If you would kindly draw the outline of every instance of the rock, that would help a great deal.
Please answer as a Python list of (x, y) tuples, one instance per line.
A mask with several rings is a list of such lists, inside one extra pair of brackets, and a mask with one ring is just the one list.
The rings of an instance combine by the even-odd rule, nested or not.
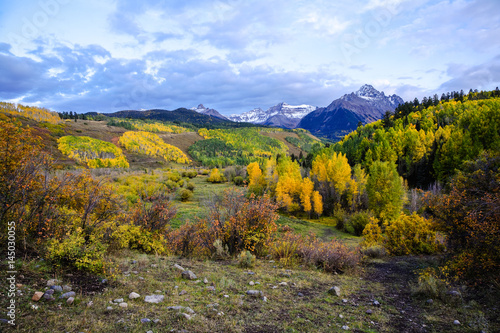
[(32, 298), (32, 300), (36, 302), (40, 300), (43, 297), (44, 293), (45, 292), (35, 292)]
[(192, 280), (196, 280), (197, 278), (197, 277), (192, 271), (188, 270), (181, 272), (183, 278), (186, 279)]
[(286, 282), (281, 282), (280, 281), (279, 286), (288, 286), (288, 283)]
[(187, 291), (183, 290), (179, 293), (179, 297), (180, 296), (187, 294)]
[(348, 303), (348, 300), (346, 299), (342, 299), (343, 304), (344, 303)]
[(122, 308), (127, 308), (128, 306), (129, 305), (125, 302), (122, 302), (118, 305)]
[(155, 264), (151, 264), (151, 268), (156, 268), (159, 267)]
[(329, 294), (338, 296), (339, 298), (341, 295), (340, 288), (337, 286), (333, 286), (335, 287), (330, 288), (328, 291)]
[(133, 299), (139, 298), (140, 296), (140, 294), (133, 292), (131, 292), (128, 297), (132, 300)]
[(178, 306), (171, 306), (166, 308), (168, 309), (166, 310), (171, 310), (180, 311), (184, 310), (184, 311), (192, 314), (196, 313), (190, 307)]
[(137, 278), (140, 280), (144, 280), (144, 278), (140, 276)]
[(125, 319), (122, 318), (120, 319), (115, 323), (119, 323), (117, 324), (121, 323), (125, 323)]
[(286, 273), (280, 273), (279, 276), (281, 277), (290, 278), (291, 277), (290, 274)]
[(105, 309), (108, 311), (112, 311), (113, 309), (113, 307), (109, 306)]
[(117, 303), (121, 303), (125, 300), (122, 298), (118, 298), (120, 299), (116, 299), (112, 302)]
[(262, 299), (263, 302), (267, 302), (268, 300), (266, 296), (263, 296)]
[(339, 318), (343, 319), (345, 317), (341, 314), (339, 314)]
[(208, 304), (207, 307), (210, 308), (215, 308), (219, 306), (219, 304), (218, 303), (214, 303), (212, 304)]
[(93, 301), (89, 301), (87, 304), (87, 307), (92, 307), (93, 305)]
[(205, 284), (208, 284), (209, 282), (207, 278), (206, 277), (203, 279), (203, 283)]
[(151, 321), (151, 320), (147, 318), (143, 318), (142, 320), (141, 318), (141, 323), (150, 323)]
[(192, 316), (185, 313), (179, 313), (179, 316), (185, 318), (187, 320), (191, 320), (192, 318)]
[(72, 291), (70, 292), (68, 292), (63, 294), (58, 298), (66, 299), (70, 297), (75, 297), (76, 295), (76, 293)]
[(74, 304), (73, 303), (75, 299), (73, 298), (75, 297), (69, 297), (66, 302), (68, 305)]
[(299, 297), (304, 297), (304, 294), (300, 292), (296, 295)]
[(433, 304), (433, 300), (431, 299), (429, 299), (425, 302), (428, 304)]
[(254, 297), (259, 297), (263, 296), (263, 295), (262, 291), (258, 290), (249, 290), (245, 293), (248, 295)]
[(255, 282), (254, 281), (250, 281), (249, 284), (250, 286), (254, 286), (255, 284)]
[(160, 323), (160, 319), (155, 319), (154, 318), (153, 323), (158, 324), (156, 323)]
[(368, 309), (367, 311), (366, 309), (366, 314), (370, 314), (370, 315), (374, 312), (370, 309)]
[(103, 284), (107, 284), (108, 282), (108, 280), (106, 279), (102, 279), (101, 282)]
[(155, 290), (156, 295), (157, 294), (161, 294), (163, 292), (160, 290)]
[(72, 291), (72, 287), (68, 285), (65, 285), (62, 287), (64, 292), (68, 292)]
[(456, 325), (461, 325), (461, 324), (458, 320), (454, 320), (453, 324)]
[(137, 275), (138, 273), (138, 271), (133, 271), (130, 273)]
[(209, 286), (204, 289), (210, 292), (215, 292), (216, 290), (214, 286)]
[(145, 296), (145, 302), (150, 303), (159, 303), (163, 301), (164, 300), (164, 296), (162, 295), (148, 295), (150, 296)]
[(132, 259), (131, 264), (135, 264), (138, 262), (135, 260), (133, 260)]
[(246, 272), (246, 274), (253, 275), (255, 275), (255, 272), (251, 271), (247, 271), (249, 272)]
[(349, 327), (346, 325), (345, 325), (341, 327), (343, 328), (341, 329), (345, 330), (349, 330)]
[(52, 289), (56, 292), (62, 292), (63, 290), (61, 286), (57, 285), (52, 285), (54, 286), (50, 286), (50, 289)]
[(461, 297), (461, 295), (459, 291), (455, 290), (450, 290), (452, 291), (447, 292), (447, 294), (455, 297)]
[(223, 295), (224, 298), (229, 298), (229, 295)]
[(176, 263), (173, 267), (182, 272), (186, 270), (181, 266), (177, 264)]
[(376, 300), (374, 300), (373, 303), (374, 306), (380, 307), (381, 304), (379, 304), (381, 303)]
[(58, 284), (60, 281), (56, 279), (50, 279), (52, 280), (48, 280), (47, 283), (47, 287), (50, 287)]

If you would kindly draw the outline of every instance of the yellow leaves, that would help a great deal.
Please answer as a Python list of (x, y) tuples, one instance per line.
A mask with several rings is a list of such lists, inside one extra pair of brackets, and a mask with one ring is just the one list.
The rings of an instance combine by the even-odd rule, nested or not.
[(124, 133), (120, 138), (119, 141), (126, 149), (138, 153), (153, 156), (163, 157), (167, 161), (172, 161), (185, 164), (189, 163), (188, 157), (178, 148), (166, 143), (156, 134), (142, 131), (138, 132), (129, 131)]
[(56, 124), (61, 121), (59, 116), (57, 113), (44, 108), (42, 108), (27, 106), (12, 103), (0, 102), (0, 112), (2, 112), (18, 116), (23, 116), (27, 118), (35, 120), (39, 122), (46, 122)]
[(314, 211), (319, 217), (323, 212), (323, 202), (322, 197), (318, 191), (314, 191), (313, 194), (312, 198), (313, 202)]
[(341, 153), (333, 152), (334, 153), (330, 156), (326, 153), (319, 154), (313, 162), (311, 175), (317, 177), (318, 181), (323, 182), (328, 182), (333, 183), (334, 188), (340, 193), (343, 193), (346, 188), (351, 177), (351, 168), (345, 155)]
[(314, 183), (307, 177), (303, 180), (301, 188), (300, 197), (303, 208), (305, 212), (309, 213), (312, 209), (311, 198), (313, 193), (314, 187)]

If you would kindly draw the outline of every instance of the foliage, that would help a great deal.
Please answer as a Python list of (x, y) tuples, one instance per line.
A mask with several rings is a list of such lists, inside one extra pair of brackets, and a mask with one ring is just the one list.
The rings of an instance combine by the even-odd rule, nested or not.
[(139, 250), (147, 253), (164, 254), (167, 250), (166, 243), (163, 235), (157, 232), (151, 232), (144, 227), (139, 225), (129, 224), (121, 224), (113, 232), (111, 242), (117, 244), (117, 248), (126, 248)]
[(219, 169), (215, 168), (211, 170), (209, 175), (207, 179), (208, 182), (215, 183), (221, 183), (226, 181), (226, 180), (223, 174), (221, 173)]
[(365, 227), (363, 231), (363, 240), (361, 244), (365, 249), (370, 247), (383, 245), (384, 241), (384, 238), (382, 234), (382, 230), (379, 222), (376, 218), (372, 217), (369, 222)]
[(77, 137), (75, 136), (65, 136), (58, 139), (58, 149), (70, 158), (74, 159), (81, 163), (85, 163), (90, 168), (113, 168), (111, 167), (126, 168), (130, 167), (120, 148), (111, 143), (96, 139), (84, 136)]
[(231, 144), (227, 143), (220, 139), (216, 138), (201, 140), (196, 142), (187, 149), (193, 159), (208, 167), (223, 167), (231, 165), (245, 165), (250, 159), (242, 153), (244, 152), (236, 150)]
[(235, 177), (234, 176), (233, 183), (237, 186), (242, 186), (244, 184), (244, 180), (243, 177), (239, 176)]
[(429, 268), (422, 270), (419, 274), (418, 281), (416, 286), (412, 287), (412, 293), (416, 295), (421, 296), (428, 298), (435, 298), (444, 300), (445, 298), (446, 292), (448, 285), (446, 281), (438, 277), (438, 274), (435, 269), (429, 267)]
[(370, 173), (366, 185), (366, 189), (368, 196), (368, 202), (370, 210), (372, 210), (376, 218), (385, 221), (392, 221), (396, 219), (402, 211), (404, 191), (402, 180), (398, 174), (394, 163), (375, 161), (370, 168)]
[(296, 129), (292, 131), (297, 134), (298, 138), (290, 136), (284, 138), (286, 141), (294, 145), (304, 151), (308, 153), (319, 150), (325, 146), (319, 141), (314, 139), (303, 130), (301, 129)]
[(256, 258), (250, 251), (246, 250), (247, 251), (242, 251), (238, 256), (238, 266), (241, 268), (253, 268), (255, 264)]
[(270, 254), (284, 266), (289, 266), (294, 264), (298, 259), (298, 249), (303, 243), (303, 238), (301, 235), (288, 231), (282, 236), (272, 241), (269, 247)]
[(437, 220), (439, 229), (447, 234), (447, 248), (449, 255), (449, 260), (447, 266), (448, 272), (460, 279), (473, 283), (488, 283), (492, 281), (500, 282), (500, 244), (498, 237), (500, 230), (500, 173), (500, 157), (498, 153), (488, 153), (482, 155), (474, 161), (465, 163), (464, 170), (457, 175), (451, 183), (450, 193), (441, 196), (427, 195), (426, 202), (429, 208), (428, 212)]
[(263, 175), (259, 165), (257, 162), (252, 162), (247, 166), (248, 182), (248, 189), (250, 193), (254, 193), (256, 195), (262, 195), (266, 187), (266, 183), (264, 175)]
[(172, 133), (177, 134), (182, 133), (190, 131), (186, 128), (175, 125), (156, 121), (146, 120), (138, 120), (124, 119), (112, 118), (108, 121), (107, 126), (113, 126), (122, 127), (129, 130), (136, 130), (154, 133), (161, 133), (159, 132), (168, 133)]
[(66, 237), (61, 240), (57, 239), (52, 239), (48, 242), (47, 249), (47, 258), (53, 262), (59, 264), (73, 266), (78, 269), (85, 270), (95, 273), (102, 273), (105, 268), (105, 261), (104, 257), (106, 250), (106, 246), (97, 238), (93, 235), (87, 242), (85, 238), (85, 234), (81, 228), (78, 228), (72, 232), (67, 234)]
[(432, 254), (443, 250), (444, 248), (442, 244), (436, 240), (436, 232), (435, 232), (431, 223), (427, 220), (414, 213), (409, 216), (404, 214), (398, 219), (394, 220), (387, 225), (385, 229), (385, 236), (384, 245), (390, 254), (395, 255), (424, 254)]
[(193, 192), (191, 190), (187, 189), (181, 189), (179, 193), (179, 197), (182, 202), (185, 202), (190, 200), (193, 195)]
[(0, 102), (0, 112), (17, 116), (25, 117), (40, 122), (45, 122), (50, 123), (54, 125), (62, 121), (57, 113), (44, 108), (40, 108), (31, 106), (26, 106), (19, 104), (12, 103)]
[(168, 196), (160, 194), (148, 198), (149, 203), (139, 201), (132, 210), (131, 216), (134, 224), (152, 233), (158, 233), (163, 234), (167, 229), (172, 218), (174, 218), (177, 212), (176, 208), (172, 204)]
[(166, 143), (156, 134), (142, 131), (136, 132), (129, 131), (124, 133), (120, 138), (119, 141), (127, 150), (137, 153), (153, 156), (162, 157), (167, 161), (186, 164), (190, 162), (188, 158), (179, 148)]
[(363, 211), (359, 211), (350, 215), (346, 224), (344, 227), (345, 231), (356, 236), (361, 236), (366, 226), (370, 221), (372, 217), (373, 216), (369, 213), (371, 212)]

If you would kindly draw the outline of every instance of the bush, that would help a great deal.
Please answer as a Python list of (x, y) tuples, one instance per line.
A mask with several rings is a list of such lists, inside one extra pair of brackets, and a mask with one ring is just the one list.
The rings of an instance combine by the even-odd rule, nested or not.
[(382, 231), (380, 227), (378, 219), (371, 217), (368, 223), (363, 231), (363, 240), (361, 244), (362, 248), (368, 248), (374, 246), (384, 245), (384, 238), (382, 234)]
[(182, 178), (180, 174), (176, 171), (168, 174), (168, 179), (172, 181), (173, 182), (179, 182)]
[(161, 233), (165, 232), (171, 220), (176, 215), (177, 211), (168, 197), (161, 195), (156, 197), (150, 205), (143, 202), (139, 202), (132, 211), (132, 220), (134, 224), (141, 227), (150, 232), (157, 232)]
[(241, 268), (253, 268), (255, 264), (256, 258), (250, 251), (242, 251), (238, 257), (238, 266)]
[(445, 280), (439, 278), (435, 270), (431, 268), (428, 268), (420, 272), (417, 285), (411, 288), (413, 294), (427, 298), (436, 298), (444, 300), (446, 295), (447, 288), (447, 284)]
[(222, 174), (217, 168), (213, 168), (215, 169), (212, 169), (208, 178), (207, 181), (213, 183), (221, 183), (226, 181), (225, 177)]
[(186, 186), (186, 188), (192, 192), (194, 191), (195, 187), (195, 185), (193, 183), (189, 182), (188, 182)]
[(238, 186), (242, 186), (244, 184), (244, 180), (243, 177), (239, 176), (237, 176), (233, 178), (233, 181), (234, 185)]
[(184, 202), (190, 200), (193, 195), (193, 192), (187, 189), (181, 189), (181, 191), (179, 193), (179, 197), (182, 202)]
[(339, 208), (340, 209), (335, 209), (333, 212), (333, 219), (336, 221), (335, 228), (341, 231), (346, 231), (346, 227), (348, 220), (348, 214), (343, 209)]
[(227, 249), (227, 245), (225, 246), (223, 246), (222, 241), (219, 239), (217, 239), (213, 244), (213, 246), (215, 250), (213, 254), (212, 253), (212, 258), (216, 260), (223, 260), (228, 258), (229, 256), (230, 258), (228, 247)]
[(303, 245), (303, 238), (301, 235), (295, 234), (291, 232), (286, 232), (281, 238), (273, 240), (270, 246), (270, 254), (284, 266), (289, 266), (294, 264), (298, 259), (298, 255), (297, 251), (299, 246)]
[(361, 236), (366, 226), (369, 222), (372, 215), (368, 212), (359, 212), (352, 214), (349, 218), (346, 224), (345, 228), (348, 233), (358, 236)]
[(436, 233), (433, 229), (431, 223), (427, 220), (414, 213), (410, 216), (406, 215), (401, 215), (399, 219), (393, 221), (388, 225), (386, 227), (385, 246), (389, 253), (393, 255), (424, 254), (431, 254), (443, 250), (443, 245), (436, 240)]
[(117, 227), (117, 228), (112, 235), (112, 244), (114, 243), (115, 247), (120, 248), (136, 249), (148, 253), (162, 254), (166, 252), (166, 249), (164, 237), (158, 233), (153, 233), (139, 226), (135, 225), (124, 224)]
[(374, 246), (370, 246), (362, 250), (362, 253), (366, 256), (372, 258), (382, 258), (386, 256), (387, 255), (387, 251), (386, 250), (383, 246), (379, 245), (372, 245)]
[(67, 237), (61, 240), (51, 239), (48, 243), (46, 257), (51, 261), (57, 264), (68, 265), (72, 266), (78, 269), (85, 270), (94, 273), (102, 273), (105, 268), (104, 254), (106, 253), (107, 246), (101, 243), (101, 241), (91, 234), (88, 241), (85, 240), (85, 236), (81, 228), (77, 228), (74, 232), (70, 233)]

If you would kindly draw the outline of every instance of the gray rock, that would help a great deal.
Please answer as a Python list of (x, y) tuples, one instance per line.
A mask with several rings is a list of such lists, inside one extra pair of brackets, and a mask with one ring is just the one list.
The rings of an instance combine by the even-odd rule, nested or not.
[(177, 264), (176, 263), (173, 267), (182, 272), (186, 270), (181, 266)]
[(178, 306), (171, 306), (166, 308), (168, 309), (166, 310), (183, 311), (193, 314), (196, 313), (190, 307)]
[(147, 318), (143, 318), (142, 320), (141, 318), (141, 323), (150, 323), (151, 321), (151, 320)]
[(328, 291), (329, 294), (338, 296), (339, 298), (341, 295), (340, 288), (337, 286), (333, 286), (335, 287), (330, 288)]
[(106, 279), (102, 279), (101, 282), (103, 284), (107, 284), (108, 282), (108, 280)]
[(296, 295), (299, 297), (304, 297), (304, 294), (300, 292)]
[(216, 290), (217, 289), (213, 286), (209, 286), (204, 289), (210, 292), (215, 292)]
[(112, 302), (117, 303), (121, 303), (125, 300), (122, 298), (118, 298), (120, 299), (116, 299)]
[(289, 278), (292, 276), (290, 274), (286, 273), (280, 273), (279, 276), (282, 277)]
[(51, 288), (49, 289), (53, 289), (56, 292), (62, 292), (63, 290), (63, 288), (59, 285), (54, 285), (49, 287)]
[(344, 303), (348, 303), (348, 300), (346, 299), (342, 299), (343, 304)]
[(112, 311), (113, 309), (113, 307), (109, 306), (106, 308), (108, 311)]
[(253, 275), (255, 275), (255, 272), (251, 271), (247, 271), (249, 272), (246, 272), (246, 274)]
[(461, 325), (461, 324), (458, 320), (454, 320), (453, 324), (456, 325)]
[(254, 281), (250, 281), (249, 284), (250, 286), (254, 286), (255, 284), (255, 282)]
[(381, 304), (379, 304), (381, 303), (376, 300), (374, 300), (373, 303), (374, 306), (380, 307)]
[(47, 287), (50, 287), (56, 285), (61, 281), (56, 279), (50, 279), (52, 280), (48, 280), (47, 283)]
[(135, 264), (138, 262), (135, 260), (133, 260), (132, 259), (131, 264)]
[(156, 268), (159, 267), (155, 264), (151, 264), (151, 268)]
[(75, 297), (76, 295), (76, 293), (72, 291), (70, 292), (68, 292), (63, 294), (58, 298), (66, 299), (70, 297)]
[(370, 314), (370, 315), (374, 312), (370, 309), (368, 309), (367, 311), (366, 309), (366, 314)]
[(208, 304), (207, 307), (210, 308), (215, 308), (219, 306), (219, 304), (218, 303), (214, 303), (212, 304)]
[(263, 295), (262, 291), (258, 290), (249, 290), (245, 293), (248, 295), (254, 297), (262, 297)]
[(280, 281), (279, 286), (288, 286), (288, 283), (286, 282), (281, 282)]
[(140, 294), (133, 292), (131, 292), (128, 297), (130, 298), (128, 299), (135, 299), (140, 297)]
[(206, 277), (203, 279), (203, 283), (205, 284), (208, 284), (209, 282), (207, 278)]
[(433, 304), (433, 299), (429, 299), (425, 302), (428, 304)]
[(349, 327), (346, 325), (345, 325), (341, 327), (343, 328), (341, 329), (345, 330), (349, 330)]
[(150, 303), (159, 303), (163, 301), (164, 300), (164, 296), (162, 295), (148, 295), (150, 296), (145, 296), (145, 302)]
[(64, 292), (68, 292), (72, 291), (72, 287), (68, 285), (65, 285), (62, 287)]
[(192, 271), (188, 270), (181, 272), (183, 278), (186, 279), (192, 280), (196, 280), (197, 278), (197, 277)]
[(268, 300), (266, 296), (263, 296), (262, 299), (262, 301), (267, 302)]
[(192, 318), (192, 316), (185, 313), (179, 313), (179, 316), (185, 318), (187, 320), (191, 320)]
[(182, 296), (188, 293), (187, 292), (186, 290), (182, 290), (179, 294), (179, 296)]
[(66, 302), (68, 305), (74, 304), (73, 303), (75, 299), (73, 298), (75, 297), (69, 297)]
[(125, 302), (122, 302), (118, 305), (122, 308), (127, 308), (128, 306), (129, 305)]

